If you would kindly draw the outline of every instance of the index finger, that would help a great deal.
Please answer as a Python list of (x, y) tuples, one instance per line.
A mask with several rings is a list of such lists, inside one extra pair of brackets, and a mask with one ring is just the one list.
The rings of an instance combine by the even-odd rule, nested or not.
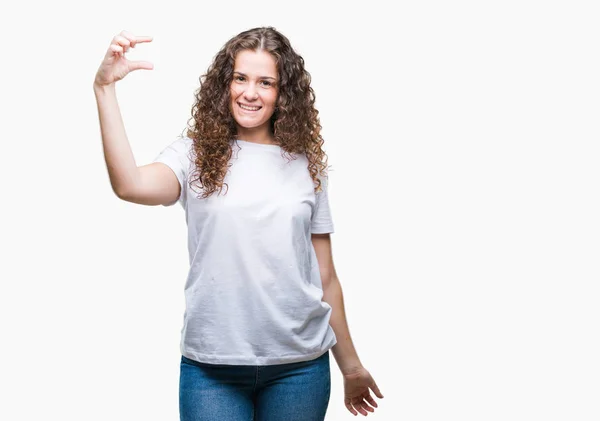
[(150, 42), (154, 39), (153, 38), (152, 36), (134, 36), (134, 40), (131, 43), (132, 47), (138, 43)]

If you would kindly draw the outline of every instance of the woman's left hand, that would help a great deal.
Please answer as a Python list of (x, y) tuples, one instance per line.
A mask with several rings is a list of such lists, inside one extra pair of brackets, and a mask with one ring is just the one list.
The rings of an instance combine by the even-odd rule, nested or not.
[(374, 412), (373, 406), (377, 409), (378, 405), (370, 394), (369, 387), (379, 399), (384, 398), (371, 375), (363, 366), (358, 369), (343, 373), (344, 383), (344, 401), (347, 408), (353, 415), (357, 415), (357, 411), (367, 417), (367, 411)]

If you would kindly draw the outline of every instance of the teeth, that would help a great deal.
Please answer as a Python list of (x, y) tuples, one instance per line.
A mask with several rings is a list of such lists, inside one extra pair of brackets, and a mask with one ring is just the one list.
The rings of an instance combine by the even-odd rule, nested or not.
[(259, 107), (250, 107), (240, 104), (239, 104), (241, 108), (247, 110), (252, 111), (256, 111), (261, 108)]

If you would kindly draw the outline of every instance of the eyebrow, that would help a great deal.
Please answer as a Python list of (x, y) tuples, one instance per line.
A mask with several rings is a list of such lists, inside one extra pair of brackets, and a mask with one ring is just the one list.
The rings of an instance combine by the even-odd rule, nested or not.
[[(276, 78), (268, 76), (262, 76), (258, 78), (261, 79), (268, 79), (277, 80)], [(247, 77), (247, 75), (243, 73), (238, 71), (235, 71), (232, 73), (236, 73), (242, 76)]]

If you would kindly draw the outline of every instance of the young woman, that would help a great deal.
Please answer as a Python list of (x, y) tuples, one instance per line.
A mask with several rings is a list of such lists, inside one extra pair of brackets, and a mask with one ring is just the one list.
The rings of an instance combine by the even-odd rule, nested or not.
[(331, 349), (344, 379), (345, 405), (352, 414), (372, 412), (377, 405), (369, 390), (384, 398), (372, 377), (360, 361), (351, 339), (344, 311), (342, 290), (333, 265), (330, 235), (334, 230), (327, 194), (327, 167), (314, 93), (302, 57), (293, 50), (288, 39), (272, 27), (248, 29), (229, 40), (216, 55), (206, 74), (202, 75), (187, 133), (171, 143), (148, 165), (137, 167), (126, 135), (115, 94), (115, 83), (134, 70), (154, 68), (150, 62), (130, 62), (124, 54), (138, 44), (153, 40), (124, 31), (114, 37), (94, 80), (105, 158), (113, 190), (119, 198), (138, 204), (170, 206), (179, 202), (186, 212), (190, 268), (185, 286), (186, 308), (181, 340), (180, 403), (181, 421), (224, 420), (300, 421), (324, 419), (330, 396), (329, 350)]

